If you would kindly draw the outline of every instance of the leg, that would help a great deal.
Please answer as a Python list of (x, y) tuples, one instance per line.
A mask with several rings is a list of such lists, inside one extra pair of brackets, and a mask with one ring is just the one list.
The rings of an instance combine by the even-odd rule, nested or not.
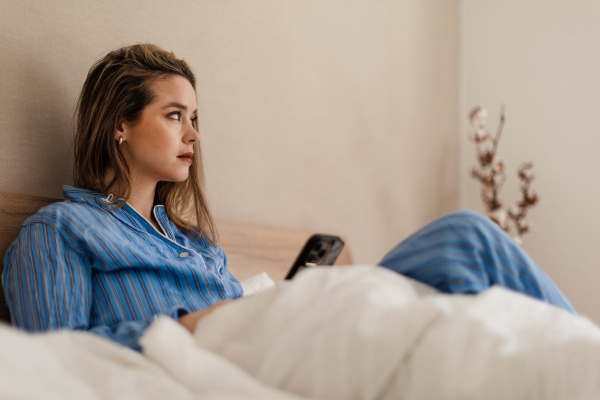
[(509, 289), (523, 293), (575, 313), (571, 304), (550, 279), (535, 263), (519, 245), (494, 223), (485, 216), (470, 211), (459, 211), (447, 215), (429, 224), (408, 238), (393, 249), (380, 261), (380, 265), (434, 287), (443, 292), (475, 294), (487, 289), (493, 285), (501, 285)]

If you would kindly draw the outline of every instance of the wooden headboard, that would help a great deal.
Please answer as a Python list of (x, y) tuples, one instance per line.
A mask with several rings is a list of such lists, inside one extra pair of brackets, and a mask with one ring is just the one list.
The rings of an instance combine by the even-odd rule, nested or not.
[[(220, 244), (228, 257), (230, 270), (236, 278), (242, 280), (259, 273), (265, 271), (276, 281), (282, 280), (305, 242), (313, 232), (247, 223), (223, 220), (216, 220), (220, 238)], [(16, 239), (19, 234), (22, 223), (41, 208), (49, 204), (64, 200), (29, 195), (0, 192), (0, 275), (4, 266), (4, 255), (12, 242)], [(10, 321), (10, 317), (2, 290), (0, 290), (0, 320)], [(353, 263), (347, 244), (338, 259), (335, 265), (347, 265)]]

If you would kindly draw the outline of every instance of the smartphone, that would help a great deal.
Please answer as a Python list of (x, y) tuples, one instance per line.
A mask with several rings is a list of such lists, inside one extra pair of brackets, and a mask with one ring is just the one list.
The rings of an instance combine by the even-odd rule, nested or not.
[(344, 243), (341, 238), (335, 236), (316, 234), (310, 237), (304, 246), (285, 279), (292, 279), (295, 274), (302, 269), (317, 266), (332, 266), (343, 249)]

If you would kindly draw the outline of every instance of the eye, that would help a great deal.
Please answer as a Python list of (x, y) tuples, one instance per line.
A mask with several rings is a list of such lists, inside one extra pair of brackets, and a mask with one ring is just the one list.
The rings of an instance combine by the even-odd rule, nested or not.
[(181, 117), (182, 115), (180, 111), (178, 111), (173, 113), (172, 113), (168, 115), (168, 117), (174, 120), (181, 121)]

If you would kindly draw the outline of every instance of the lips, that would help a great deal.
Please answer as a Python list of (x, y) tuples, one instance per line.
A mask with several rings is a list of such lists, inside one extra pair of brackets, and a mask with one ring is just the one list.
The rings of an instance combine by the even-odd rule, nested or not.
[(185, 153), (178, 156), (176, 157), (183, 161), (192, 162), (192, 158), (194, 153), (192, 152), (187, 152), (189, 153)]

